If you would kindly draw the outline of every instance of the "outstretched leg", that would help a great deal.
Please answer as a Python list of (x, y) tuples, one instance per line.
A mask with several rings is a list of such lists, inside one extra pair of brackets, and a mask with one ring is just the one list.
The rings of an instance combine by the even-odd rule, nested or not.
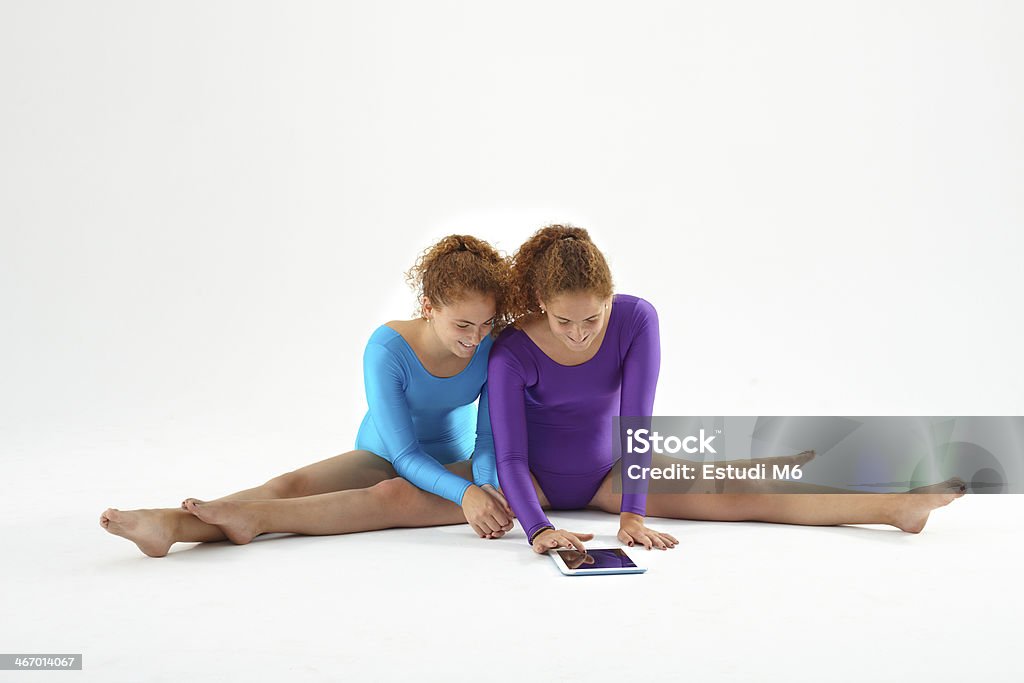
[[(422, 490), (402, 478), (392, 478), (368, 488), (341, 491), (297, 498), (270, 500), (233, 500), (223, 499), (206, 503), (187, 501), (186, 508), (198, 518), (223, 530), (232, 542), (243, 545), (262, 533), (294, 533), (308, 535), (333, 535), (401, 527), (423, 527), (466, 523), (466, 519), (460, 506), (448, 500)], [(465, 461), (446, 466), (449, 470), (469, 480), (472, 475), (470, 462)]]
[[(216, 500), (266, 500), (316, 495), (334, 491), (365, 488), (397, 476), (389, 462), (368, 451), (357, 450), (342, 454), (275, 477), (260, 486), (241, 491)], [(216, 526), (205, 522), (186, 510), (184, 501), (181, 508), (147, 509), (125, 511), (109, 508), (101, 515), (100, 524), (105, 530), (135, 542), (142, 552), (152, 557), (164, 557), (175, 542), (211, 542), (227, 540), (226, 534)]]
[[(786, 493), (713, 493), (709, 483), (702, 486), (707, 492), (683, 493), (650, 493), (647, 498), (647, 515), (654, 517), (714, 521), (755, 521), (807, 525), (886, 524), (911, 533), (918, 533), (923, 529), (932, 510), (948, 504), (965, 493), (966, 485), (960, 478), (953, 478), (935, 485), (917, 488), (907, 493), (858, 493), (795, 482), (779, 482), (779, 489)], [(614, 514), (619, 512), (622, 496), (613, 492), (613, 482), (620, 468), (614, 467), (605, 478), (590, 505)]]

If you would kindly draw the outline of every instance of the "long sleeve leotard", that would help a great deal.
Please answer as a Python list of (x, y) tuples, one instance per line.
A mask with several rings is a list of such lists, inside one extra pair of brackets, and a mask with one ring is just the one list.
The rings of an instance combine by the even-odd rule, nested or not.
[[(548, 523), (530, 479), (531, 471), (554, 509), (579, 509), (588, 505), (615, 461), (612, 442), (613, 416), (651, 416), (660, 364), (660, 339), (657, 313), (650, 303), (634, 296), (615, 295), (601, 347), (591, 359), (577, 366), (564, 366), (553, 361), (519, 328), (506, 329), (495, 343), (490, 356), (488, 378), (491, 420), (500, 486), (528, 537)], [(642, 493), (624, 493), (620, 510), (644, 515), (646, 499)]]
[(368, 409), (357, 434), (356, 448), (370, 451), (392, 463), (397, 473), (418, 487), (459, 504), (470, 482), (448, 471), (443, 465), (473, 456), (473, 483), (497, 485), (494, 449), (490, 425), (486, 381), (487, 359), (492, 346), (491, 336), (482, 340), (468, 366), (454, 377), (440, 378), (428, 373), (413, 350), (397, 331), (387, 326), (380, 326), (371, 336), (364, 353), (364, 378)]

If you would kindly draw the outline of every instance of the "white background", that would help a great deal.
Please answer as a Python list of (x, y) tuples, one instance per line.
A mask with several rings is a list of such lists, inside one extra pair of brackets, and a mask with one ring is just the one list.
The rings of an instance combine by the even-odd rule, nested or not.
[[(1024, 364), (1019, 353), (1024, 160), (1024, 6), (975, 2), (482, 3), (4, 2), (0, 7), (0, 415), (3, 652), (82, 652), (85, 671), (35, 676), (94, 680), (261, 679), (522, 679), (526, 666), (542, 678), (689, 678), (696, 680), (1012, 679), (1022, 673), (1016, 638), (1022, 599), (1018, 496), (970, 497), (936, 513), (922, 536), (868, 529), (665, 522), (684, 544), (655, 559), (647, 576), (564, 580), (516, 534), (485, 546), (461, 527), (313, 539), (277, 538), (243, 548), (179, 546), (164, 560), (151, 560), (95, 524), (103, 508), (174, 506), (185, 496), (215, 497), (350, 448), (363, 411), (361, 350), (374, 326), (412, 313), (414, 301), (401, 276), (422, 249), (451, 231), (475, 234), (510, 252), (545, 222), (566, 221), (588, 228), (610, 261), (619, 291), (646, 297), (660, 310), (664, 359), (655, 412), (679, 415), (1007, 415), (1024, 413)], [(563, 522), (614, 540), (614, 517), (583, 513), (555, 517)]]

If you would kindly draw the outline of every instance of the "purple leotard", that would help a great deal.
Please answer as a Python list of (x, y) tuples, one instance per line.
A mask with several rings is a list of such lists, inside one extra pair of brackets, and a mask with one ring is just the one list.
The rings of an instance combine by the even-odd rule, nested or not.
[[(604, 336), (595, 357), (578, 366), (564, 366), (550, 359), (521, 329), (507, 328), (493, 345), (488, 366), (490, 413), (500, 487), (529, 538), (540, 528), (550, 524), (541, 507), (530, 478), (531, 471), (554, 509), (579, 509), (588, 505), (615, 462), (612, 448), (613, 416), (651, 416), (660, 364), (660, 339), (657, 313), (649, 302), (630, 295), (615, 295)], [(623, 494), (620, 511), (645, 515), (645, 494)]]

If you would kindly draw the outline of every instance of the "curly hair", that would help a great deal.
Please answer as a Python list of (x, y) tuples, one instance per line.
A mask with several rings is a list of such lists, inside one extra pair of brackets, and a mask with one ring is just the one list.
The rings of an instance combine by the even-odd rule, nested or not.
[[(417, 293), (418, 303), (426, 295), (435, 306), (446, 306), (460, 301), (468, 294), (474, 293), (493, 296), (496, 304), (496, 314), (493, 334), (497, 333), (509, 320), (507, 306), (510, 281), (509, 261), (487, 242), (468, 235), (449, 235), (424, 251), (406, 275), (407, 282)], [(422, 315), (418, 307), (414, 315)]]
[(609, 267), (603, 255), (593, 242), (585, 229), (568, 225), (554, 224), (539, 229), (519, 248), (512, 258), (511, 272), (512, 282), (509, 294), (508, 310), (513, 319), (540, 310), (540, 302), (569, 291), (588, 291), (602, 298), (611, 297), (613, 290), (613, 283)]

